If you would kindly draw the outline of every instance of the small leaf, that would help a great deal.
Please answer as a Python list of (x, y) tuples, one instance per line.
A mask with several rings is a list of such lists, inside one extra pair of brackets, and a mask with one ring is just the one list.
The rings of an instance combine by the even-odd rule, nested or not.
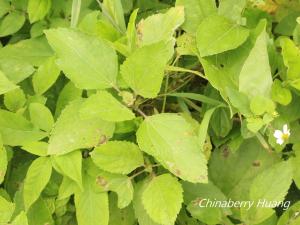
[(142, 201), (146, 211), (153, 220), (158, 223), (163, 224), (174, 224), (177, 216), (181, 208), (181, 205), (183, 201), (183, 197), (182, 193), (183, 191), (181, 185), (177, 180), (177, 179), (173, 177), (169, 174), (164, 174), (152, 179), (144, 191), (142, 197)]
[(121, 141), (111, 141), (94, 149), (94, 150), (91, 154), (92, 160), (94, 161), (95, 165), (104, 170), (109, 172), (114, 173), (128, 174), (138, 167), (143, 166), (143, 157), (142, 153), (138, 147), (138, 146), (133, 143), (129, 142)]
[(116, 99), (108, 92), (104, 91), (99, 91), (99, 92), (89, 97), (83, 104), (81, 109), (80, 110), (80, 115), (82, 119), (88, 119), (97, 116), (104, 120), (114, 122), (118, 122), (127, 120), (131, 120), (135, 118), (135, 116), (127, 107), (122, 104)]
[(26, 101), (26, 97), (24, 91), (20, 88), (16, 89), (15, 89), (9, 92), (4, 95), (4, 104), (7, 109), (13, 112), (17, 112), (19, 110), (25, 105)]
[(0, 37), (2, 37), (10, 35), (15, 33), (19, 30), (20, 30), (23, 25), (25, 21), (25, 17), (23, 13), (18, 11), (13, 11), (6, 15), (0, 22)]
[(152, 44), (156, 43), (160, 41), (168, 41), (172, 39), (175, 30), (183, 23), (184, 19), (184, 8), (181, 6), (176, 6), (178, 7), (170, 8), (165, 14), (155, 14), (146, 18), (145, 20), (141, 20), (137, 26), (138, 36), (139, 41), (141, 46)]
[(17, 86), (10, 81), (8, 79), (1, 70), (0, 72), (0, 95), (4, 94), (5, 93), (15, 89), (19, 87)]
[(29, 111), (31, 120), (35, 126), (36, 126), (40, 129), (48, 132), (52, 129), (54, 122), (54, 120), (52, 114), (49, 109), (45, 106), (39, 103), (31, 103), (29, 107)]
[(25, 209), (28, 210), (33, 203), (38, 199), (41, 193), (47, 184), (49, 182), (52, 171), (52, 166), (50, 158), (44, 157), (40, 157), (33, 161), (28, 170), (26, 176), (24, 183), (24, 191), (23, 189), (24, 203)]
[(55, 63), (55, 57), (50, 57), (47, 61), (38, 68), (37, 72), (33, 75), (32, 80), (33, 86), (35, 93), (40, 95), (47, 91), (55, 82), (58, 77), (60, 73), (60, 71), (56, 64)]
[(54, 168), (60, 173), (76, 182), (78, 186), (82, 188), (82, 172), (81, 174), (82, 168), (82, 158), (81, 151), (75, 151), (73, 152), (59, 156), (53, 156), (52, 159), (52, 163)]
[[(201, 145), (197, 136), (194, 132), (193, 127), (182, 117), (178, 115), (169, 113), (167, 114), (159, 114), (147, 117), (141, 125), (137, 132), (137, 140), (140, 148), (147, 153), (151, 155), (166, 168), (171, 172), (182, 179), (195, 183), (200, 182), (207, 183), (207, 170), (206, 159), (201, 149)], [(172, 132), (170, 132), (170, 128), (172, 128)]]
[(31, 23), (33, 23), (44, 18), (47, 14), (51, 7), (51, 0), (29, 0), (28, 2), (28, 6), (27, 10), (29, 15), (29, 19)]
[(198, 49), (201, 57), (203, 57), (220, 53), (237, 48), (238, 47), (245, 42), (249, 35), (249, 31), (245, 28), (239, 25), (232, 22), (226, 18), (218, 15), (213, 15), (208, 17), (202, 21), (197, 30), (196, 36)]
[(253, 98), (250, 103), (250, 108), (252, 112), (256, 115), (261, 115), (267, 112), (271, 114), (275, 112), (275, 105), (273, 101), (269, 99), (259, 95), (258, 95), (254, 97)]
[(111, 137), (114, 130), (114, 123), (104, 121), (98, 117), (87, 119), (80, 119), (79, 111), (82, 106), (83, 101), (82, 99), (78, 99), (69, 104), (63, 111), (58, 119), (55, 124), (50, 136), (49, 143), (48, 154), (54, 155), (55, 154), (60, 155), (65, 154), (72, 151), (83, 148), (91, 148), (96, 146), (100, 143), (103, 138), (108, 139)]
[[(173, 43), (169, 42), (167, 43), (159, 42), (154, 44), (145, 46), (136, 50), (136, 51), (131, 54), (121, 66), (121, 74), (126, 83), (138, 94), (146, 98), (151, 98), (156, 97), (160, 90), (162, 81), (164, 76), (164, 70), (167, 63), (171, 57), (173, 53)], [(151, 71), (151, 73), (148, 72)]]
[(272, 86), (272, 93), (271, 91), (272, 96), (272, 100), (277, 102), (283, 105), (288, 105), (292, 100), (292, 94), (290, 90), (282, 86), (282, 82), (280, 80), (276, 79), (275, 79)]
[(62, 69), (65, 74), (78, 88), (85, 89), (103, 89), (111, 87), (115, 85), (118, 71), (118, 64), (116, 52), (110, 46), (106, 41), (75, 30), (63, 28), (56, 29), (50, 29), (45, 32), (49, 43), (58, 55), (59, 59), (57, 62), (58, 66)]

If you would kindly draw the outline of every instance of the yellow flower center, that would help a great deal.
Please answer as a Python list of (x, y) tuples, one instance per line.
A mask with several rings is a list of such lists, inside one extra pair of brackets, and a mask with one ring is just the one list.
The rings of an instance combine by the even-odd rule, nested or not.
[(284, 141), (288, 140), (289, 136), (288, 134), (282, 134), (282, 138)]

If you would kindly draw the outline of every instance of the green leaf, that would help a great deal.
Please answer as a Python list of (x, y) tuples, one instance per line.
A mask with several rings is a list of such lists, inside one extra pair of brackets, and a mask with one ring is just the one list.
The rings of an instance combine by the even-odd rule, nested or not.
[(228, 18), (229, 19), (238, 23), (241, 23), (242, 21), (242, 14), (244, 9), (246, 5), (246, 0), (222, 0), (218, 8), (218, 14)]
[(258, 95), (254, 97), (253, 98), (250, 103), (250, 108), (252, 112), (256, 115), (261, 115), (267, 112), (271, 114), (275, 112), (275, 105), (273, 101), (268, 98), (266, 98), (263, 96)]
[(48, 224), (53, 225), (54, 223), (53, 219), (52, 218), (50, 206), (51, 202), (49, 201), (46, 200), (48, 199), (39, 198), (31, 207), (28, 211), (27, 214), (28, 221), (29, 225), (42, 224)]
[(125, 33), (126, 29), (126, 25), (125, 24), (123, 8), (121, 2), (122, 1), (114, 0), (104, 0), (101, 6), (103, 13), (108, 19), (121, 33)]
[(32, 142), (24, 143), (21, 148), (26, 151), (32, 154), (39, 156), (47, 156), (48, 144), (48, 143), (40, 141), (36, 141)]
[(181, 208), (181, 205), (183, 201), (183, 198), (182, 194), (183, 190), (180, 183), (176, 180), (178, 179), (173, 177), (169, 174), (164, 174), (154, 178), (149, 183), (145, 189), (142, 195), (142, 201), (146, 211), (153, 220), (158, 223), (163, 224), (174, 224), (177, 216)]
[(285, 224), (293, 225), (297, 225), (299, 223), (300, 219), (299, 214), (298, 215), (300, 208), (300, 202), (298, 201), (295, 203), (289, 208), (285, 211), (284, 212), (279, 219), (277, 225), (287, 225)]
[(33, 23), (37, 21), (42, 20), (47, 14), (51, 7), (51, 0), (29, 0), (27, 9), (29, 17), (30, 22)]
[(162, 41), (168, 41), (172, 39), (174, 32), (184, 21), (184, 8), (181, 6), (176, 6), (178, 7), (170, 8), (165, 14), (156, 14), (148, 17), (144, 20), (141, 20), (137, 26), (138, 33), (138, 37), (139, 45), (143, 46), (153, 44)]
[(82, 158), (81, 151), (75, 151), (73, 152), (59, 156), (54, 156), (51, 158), (52, 160), (53, 167), (60, 173), (65, 176), (76, 182), (78, 186), (82, 188)]
[[(269, 64), (269, 60), (267, 48), (267, 34), (265, 30), (266, 22), (260, 22), (261, 26), (263, 29), (259, 34), (254, 45), (243, 66), (240, 73), (239, 80), (239, 91), (245, 93), (250, 99), (257, 95), (261, 95), (269, 99), (271, 92), (272, 80), (271, 69)], [(257, 67), (257, 63), (259, 61), (261, 66)]]
[(204, 19), (198, 27), (196, 36), (198, 49), (201, 57), (212, 55), (220, 53), (237, 48), (238, 47), (245, 42), (249, 35), (249, 31), (245, 28), (239, 25), (232, 22), (226, 18), (222, 16), (217, 15), (213, 15)]
[[(195, 183), (198, 182), (207, 182), (207, 170), (206, 159), (203, 153), (197, 136), (194, 132), (193, 127), (181, 116), (174, 114), (159, 114), (147, 117), (140, 127), (137, 132), (137, 140), (139, 145), (142, 150), (151, 155), (166, 168), (171, 172), (182, 179)], [(172, 128), (172, 132), (170, 132), (170, 128)]]
[(4, 180), (4, 178), (6, 173), (8, 162), (7, 152), (4, 146), (3, 145), (1, 135), (0, 137), (0, 185)]
[[(129, 56), (126, 60), (121, 66), (121, 74), (126, 83), (135, 91), (135, 93), (147, 98), (151, 98), (156, 97), (160, 90), (162, 81), (164, 76), (164, 70), (167, 63), (171, 57), (173, 53), (173, 43), (169, 42), (168, 43), (160, 42), (150, 45), (148, 45), (138, 49)], [(147, 72), (151, 70), (151, 73)]]
[(15, 89), (9, 92), (4, 95), (4, 104), (7, 109), (13, 112), (17, 112), (19, 110), (25, 105), (26, 101), (26, 97), (24, 91), (20, 88), (16, 89)]
[(298, 48), (293, 41), (287, 38), (282, 38), (281, 41), (282, 53), (284, 61), (285, 66), (288, 68), (287, 71), (287, 79), (292, 82), (289, 83), (295, 88), (300, 89), (300, 75), (299, 77), (300, 68), (299, 64), (300, 60), (300, 52)]
[(91, 155), (92, 159), (97, 167), (103, 170), (113, 173), (129, 174), (131, 172), (135, 169), (143, 165), (144, 162), (142, 153), (138, 147), (138, 146), (133, 143), (129, 142), (121, 141), (111, 141), (104, 144), (100, 145), (100, 147), (95, 148)]
[(8, 201), (4, 198), (1, 195), (0, 198), (0, 223), (3, 224), (7, 224), (9, 222), (12, 215), (15, 209), (15, 204)]
[(290, 90), (282, 86), (282, 82), (280, 80), (276, 79), (275, 79), (272, 85), (271, 96), (272, 94), (272, 100), (279, 103), (283, 105), (288, 105), (292, 100), (292, 95)]
[(32, 82), (35, 93), (40, 95), (47, 91), (55, 82), (58, 77), (60, 73), (60, 71), (56, 64), (55, 63), (56, 58), (54, 57), (50, 57), (47, 61), (38, 68), (37, 72), (33, 75), (32, 80)]
[(0, 110), (0, 133), (2, 136), (4, 146), (5, 145), (15, 146), (22, 145), (27, 142), (33, 141), (37, 141), (45, 137), (46, 133), (43, 132), (34, 128), (34, 126), (22, 116), (21, 115), (10, 112), (4, 110)]
[(100, 91), (95, 94), (90, 96), (83, 104), (80, 110), (80, 116), (82, 119), (86, 119), (93, 118), (98, 116), (102, 119), (107, 121), (116, 122), (117, 122), (135, 119), (135, 115), (126, 106), (122, 104), (108, 92), (104, 91)]
[(137, 184), (134, 189), (134, 195), (133, 204), (135, 215), (137, 218), (140, 225), (159, 225), (159, 224), (153, 221), (146, 211), (143, 204), (142, 199), (142, 198), (144, 191), (148, 185), (149, 182), (147, 181), (142, 181), (138, 183)]
[(31, 103), (29, 106), (29, 110), (30, 116), (32, 123), (40, 129), (48, 132), (52, 129), (54, 122), (54, 120), (52, 114), (48, 108), (42, 104), (38, 103)]
[(79, 186), (77, 185), (75, 181), (72, 180), (65, 176), (64, 176), (61, 183), (60, 188), (59, 186), (58, 197), (57, 195), (58, 200), (62, 200), (70, 197), (70, 196), (83, 190), (84, 189), (80, 190)]
[(184, 22), (182, 26), (183, 29), (187, 32), (193, 34), (196, 32), (197, 28), (202, 21), (207, 17), (211, 15), (216, 13), (217, 11), (216, 5), (214, 0), (177, 0), (176, 2), (176, 6), (184, 6), (185, 21)]
[(77, 87), (83, 89), (103, 89), (115, 86), (118, 69), (118, 64), (116, 52), (112, 49), (106, 41), (74, 30), (62, 28), (45, 31), (49, 43), (58, 55), (59, 59), (57, 62), (58, 65), (69, 79), (74, 82)]
[(25, 17), (23, 13), (18, 11), (13, 11), (6, 15), (0, 22), (0, 37), (2, 37), (10, 35), (15, 33), (19, 30), (20, 30), (23, 25), (25, 21)]
[[(281, 162), (264, 171), (256, 177), (251, 185), (249, 195), (249, 199), (255, 202), (256, 207), (251, 208), (249, 211), (242, 211), (242, 216), (248, 223), (252, 224), (256, 224), (262, 222), (274, 213), (272, 209), (267, 207), (262, 207), (261, 201), (265, 200), (267, 202), (282, 202), (284, 199), (292, 182), (293, 170), (290, 162)], [(273, 178), (276, 177), (276, 179)]]
[(173, 96), (177, 97), (186, 98), (193, 100), (194, 100), (211, 105), (215, 106), (223, 104), (223, 102), (217, 100), (206, 96), (207, 95), (203, 95), (194, 93), (169, 93), (171, 94), (167, 94), (167, 96)]
[(97, 146), (102, 139), (108, 139), (111, 137), (114, 130), (114, 123), (104, 121), (98, 117), (87, 119), (81, 119), (79, 111), (82, 106), (83, 100), (79, 99), (74, 101), (67, 106), (63, 111), (56, 122), (50, 136), (49, 143), (48, 154), (55, 155), (53, 154), (60, 155), (65, 154), (72, 151), (83, 148), (91, 148)]
[(9, 80), (7, 78), (1, 70), (0, 73), (0, 95), (1, 95), (5, 93), (15, 89), (19, 87), (17, 86)]
[(25, 209), (28, 210), (33, 203), (38, 199), (41, 193), (47, 184), (49, 182), (52, 171), (52, 166), (50, 158), (44, 157), (40, 157), (33, 161), (28, 170), (26, 176), (24, 183), (24, 191), (23, 189), (24, 203)]
[(252, 114), (250, 108), (250, 102), (247, 96), (247, 95), (232, 88), (226, 88), (226, 92), (232, 105), (237, 109), (244, 115), (247, 116)]
[(74, 28), (76, 27), (78, 22), (81, 8), (81, 0), (73, 0), (72, 3), (72, 7), (71, 22), (71, 27)]
[(106, 192), (100, 193), (96, 193), (92, 188), (92, 180), (86, 174), (83, 181), (84, 187), (84, 191), (75, 194), (75, 198), (76, 216), (78, 223), (78, 225), (108, 225), (109, 217), (108, 195)]
[(28, 222), (26, 214), (23, 210), (13, 221), (11, 224), (12, 225), (28, 225)]
[(0, 18), (4, 16), (5, 14), (9, 12), (10, 8), (10, 2), (7, 0), (0, 0)]

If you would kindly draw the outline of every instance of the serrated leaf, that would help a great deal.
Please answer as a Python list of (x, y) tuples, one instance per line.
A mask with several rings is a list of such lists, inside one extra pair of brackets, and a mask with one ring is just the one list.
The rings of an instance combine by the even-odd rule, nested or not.
[(184, 6), (185, 16), (185, 21), (182, 26), (183, 29), (187, 32), (193, 34), (195, 34), (197, 28), (202, 21), (207, 17), (217, 12), (217, 8), (214, 0), (177, 0), (176, 2), (176, 6)]
[(84, 100), (80, 99), (74, 101), (67, 106), (63, 111), (57, 120), (52, 131), (50, 136), (49, 143), (48, 154), (55, 155), (53, 154), (60, 155), (65, 154), (72, 151), (83, 148), (90, 148), (98, 145), (102, 138), (108, 139), (111, 137), (114, 130), (114, 123), (104, 121), (98, 117), (87, 119), (80, 119), (79, 111)]
[(54, 120), (51, 112), (47, 107), (42, 104), (38, 103), (31, 103), (29, 106), (29, 110), (30, 116), (32, 123), (40, 129), (45, 131), (48, 132), (52, 129), (54, 122)]
[(3, 18), (0, 22), (0, 37), (2, 37), (10, 35), (16, 33), (23, 25), (25, 21), (25, 17), (23, 13), (18, 11), (12, 11)]
[(156, 14), (148, 17), (144, 20), (142, 20), (138, 23), (137, 27), (139, 44), (142, 46), (156, 43), (162, 41), (168, 41), (172, 39), (174, 32), (184, 21), (184, 8), (181, 6), (176, 6), (178, 7), (170, 8), (167, 12), (163, 14)]
[(131, 172), (138, 167), (143, 166), (143, 157), (142, 153), (138, 147), (138, 146), (133, 143), (124, 141), (110, 141), (104, 144), (99, 147), (95, 148), (91, 155), (92, 159), (96, 166), (103, 170), (113, 173), (127, 174)]
[(54, 168), (60, 173), (65, 176), (66, 176), (76, 182), (78, 186), (82, 188), (82, 158), (81, 151), (75, 151), (64, 155), (58, 156), (53, 156), (52, 159), (52, 163)]
[(162, 42), (148, 45), (138, 49), (129, 56), (121, 66), (121, 74), (126, 83), (135, 91), (135, 93), (147, 98), (152, 98), (156, 96), (160, 90), (162, 81), (163, 80), (165, 67), (167, 63), (171, 57), (173, 53), (173, 43), (171, 42), (166, 43)]
[[(254, 45), (243, 66), (240, 73), (239, 78), (239, 91), (245, 93), (250, 99), (257, 95), (263, 96), (270, 99), (272, 83), (272, 78), (271, 69), (269, 63), (269, 59), (267, 47), (267, 34), (265, 30), (266, 22), (262, 22), (261, 25), (262, 29), (259, 34)], [(257, 67), (257, 61), (259, 61), (262, 66)]]
[[(206, 159), (203, 153), (197, 136), (194, 132), (193, 127), (181, 116), (174, 114), (160, 114), (147, 117), (140, 127), (137, 132), (137, 140), (140, 148), (147, 153), (155, 157), (157, 161), (161, 163), (166, 168), (171, 172), (182, 179), (195, 183), (198, 182), (207, 182), (207, 170)], [(172, 132), (170, 132), (170, 128), (172, 128)]]
[(201, 57), (208, 56), (220, 53), (237, 48), (238, 47), (245, 42), (249, 35), (249, 31), (245, 28), (239, 25), (232, 22), (226, 18), (222, 16), (217, 15), (213, 15), (204, 19), (198, 28), (196, 36), (198, 49)]
[(6, 200), (4, 197), (0, 196), (0, 223), (3, 224), (7, 224), (9, 222), (12, 215), (15, 209), (15, 204)]
[(50, 158), (44, 157), (40, 157), (33, 161), (28, 170), (24, 182), (24, 191), (23, 189), (24, 203), (25, 209), (28, 210), (33, 203), (38, 199), (42, 191), (45, 187), (49, 181), (52, 171), (52, 166)]
[(21, 115), (10, 112), (4, 110), (0, 110), (0, 132), (2, 136), (4, 146), (5, 145), (15, 146), (22, 145), (27, 142), (33, 141), (37, 141), (45, 137), (46, 133), (34, 128), (34, 126), (22, 116)]
[(47, 14), (51, 7), (51, 0), (29, 0), (27, 9), (29, 17), (30, 22), (33, 23), (44, 18)]
[(7, 79), (7, 78), (1, 70), (0, 72), (0, 95), (4, 94), (5, 93), (15, 89), (19, 87), (17, 86), (13, 83)]
[(142, 201), (146, 211), (153, 220), (158, 223), (163, 224), (170, 225), (174, 223), (179, 212), (181, 208), (181, 205), (183, 201), (183, 197), (182, 194), (183, 190), (180, 183), (173, 177), (169, 174), (164, 174), (154, 178), (149, 183), (145, 189), (142, 195)]
[(63, 28), (58, 28), (45, 31), (49, 43), (58, 55), (59, 59), (57, 62), (58, 65), (69, 79), (74, 82), (77, 87), (83, 89), (103, 89), (115, 86), (118, 69), (118, 64), (116, 52), (109, 45), (106, 41), (74, 30)]
[(89, 97), (83, 104), (80, 110), (80, 115), (82, 119), (86, 119), (91, 118), (98, 116), (102, 119), (108, 121), (114, 122), (118, 122), (127, 120), (131, 120), (135, 118), (135, 115), (126, 106), (122, 104), (116, 99), (108, 92), (104, 91), (99, 91), (99, 92)]
[(142, 197), (143, 193), (149, 182), (144, 180), (145, 181), (139, 181), (141, 182), (137, 183), (134, 189), (134, 193), (133, 204), (135, 215), (137, 218), (140, 225), (159, 225), (159, 224), (153, 221), (147, 213), (145, 209), (142, 201)]
[(55, 63), (56, 58), (54, 57), (50, 57), (47, 61), (38, 68), (37, 72), (33, 75), (32, 80), (32, 82), (35, 93), (40, 95), (47, 91), (55, 82), (58, 77), (60, 73), (60, 71), (56, 64)]
[(109, 217), (108, 195), (106, 192), (98, 193), (94, 192), (92, 188), (92, 182), (91, 178), (85, 175), (83, 182), (84, 187), (83, 192), (75, 193), (75, 197), (76, 217), (79, 225), (92, 225), (90, 224), (99, 225), (108, 225)]

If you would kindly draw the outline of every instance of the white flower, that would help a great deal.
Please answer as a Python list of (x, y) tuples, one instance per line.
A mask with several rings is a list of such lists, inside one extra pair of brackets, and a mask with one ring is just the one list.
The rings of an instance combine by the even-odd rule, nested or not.
[(282, 132), (281, 130), (275, 130), (274, 134), (273, 134), (276, 139), (277, 139), (276, 142), (277, 144), (281, 145), (286, 141), (287, 141), (290, 135), (290, 129), (289, 131), (288, 127), (286, 123), (283, 127), (283, 128)]

